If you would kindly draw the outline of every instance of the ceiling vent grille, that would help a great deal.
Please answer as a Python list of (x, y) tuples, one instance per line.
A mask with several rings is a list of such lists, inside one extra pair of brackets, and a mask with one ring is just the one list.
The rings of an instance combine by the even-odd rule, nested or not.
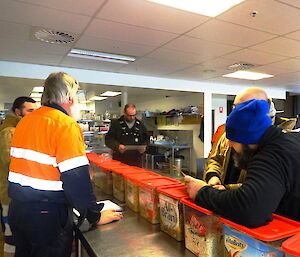
[(248, 70), (255, 67), (255, 65), (253, 64), (248, 63), (244, 63), (240, 62), (241, 63), (235, 63), (229, 66), (228, 65), (228, 69), (233, 71), (244, 70)]
[(36, 39), (43, 42), (54, 44), (68, 44), (74, 42), (75, 38), (75, 36), (70, 34), (69, 33), (51, 29), (39, 28), (33, 28), (32, 35), (34, 40), (36, 40)]

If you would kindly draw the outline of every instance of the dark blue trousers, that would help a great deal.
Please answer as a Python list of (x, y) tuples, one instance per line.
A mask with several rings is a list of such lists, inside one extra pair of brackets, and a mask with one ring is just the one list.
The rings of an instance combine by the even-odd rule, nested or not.
[(73, 226), (71, 210), (66, 205), (46, 202), (39, 202), (31, 203), (12, 200), (9, 210), (9, 223), (13, 234), (15, 238), (16, 248), (15, 257), (67, 257), (71, 256), (73, 236)]

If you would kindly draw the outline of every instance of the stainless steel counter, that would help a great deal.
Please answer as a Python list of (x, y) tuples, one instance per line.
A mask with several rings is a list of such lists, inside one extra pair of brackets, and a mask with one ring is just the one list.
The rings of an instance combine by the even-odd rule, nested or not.
[[(185, 249), (184, 242), (178, 242), (174, 239), (163, 232), (160, 231), (160, 225), (153, 225), (132, 211), (124, 205), (118, 203), (118, 201), (107, 196), (97, 192), (97, 198), (100, 200), (109, 199), (117, 203), (124, 208), (124, 218), (120, 221), (114, 222), (110, 224), (99, 226), (94, 230), (80, 234), (82, 240), (88, 245), (91, 256), (104, 257), (149, 257), (153, 256), (158, 257), (195, 257), (189, 250)], [(88, 256), (85, 252), (81, 256)]]

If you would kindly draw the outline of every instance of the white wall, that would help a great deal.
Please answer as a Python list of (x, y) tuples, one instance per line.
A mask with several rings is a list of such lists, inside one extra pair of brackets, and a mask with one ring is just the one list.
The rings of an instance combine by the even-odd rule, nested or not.
[[(164, 111), (168, 111), (172, 109), (180, 109), (189, 106), (203, 106), (203, 93), (190, 93), (186, 95), (180, 96), (173, 96), (167, 97), (162, 90), (161, 95), (153, 96), (147, 96), (146, 92), (148, 91), (145, 90), (145, 95), (139, 97), (137, 96), (132, 96), (128, 95), (128, 101), (135, 104), (137, 107), (137, 109), (142, 111), (146, 110), (153, 112), (159, 111), (160, 112)], [(180, 125), (166, 125), (157, 127), (158, 130), (193, 130), (193, 143), (192, 166), (192, 172), (196, 172), (196, 158), (203, 158), (203, 143), (198, 137), (200, 130), (200, 124), (182, 124)]]
[(189, 106), (193, 105), (194, 106), (203, 106), (203, 94), (199, 93), (189, 93), (188, 95), (180, 96), (176, 96), (166, 97), (167, 94), (164, 94), (164, 91), (161, 92), (161, 95), (152, 96), (147, 96), (146, 93), (147, 92), (145, 89), (145, 95), (141, 96), (132, 96), (128, 95), (128, 101), (135, 104), (138, 110), (146, 110), (154, 112), (158, 111), (160, 112), (164, 111), (168, 111), (172, 109), (180, 109)]
[(111, 99), (113, 100), (107, 99), (106, 100), (100, 101), (95, 101), (95, 113), (96, 115), (100, 115), (106, 112), (107, 110), (110, 113), (116, 114), (115, 113), (119, 114), (120, 112), (120, 108), (118, 104), (119, 101), (116, 99)]
[(215, 110), (215, 114), (214, 118), (215, 124), (214, 131), (215, 133), (218, 127), (226, 122), (227, 114), (227, 95), (213, 94), (212, 97), (212, 109)]
[(189, 124), (182, 124), (184, 125), (174, 126), (176, 125), (162, 126), (158, 126), (158, 130), (192, 130), (193, 132), (193, 143), (192, 162), (192, 171), (189, 172), (197, 173), (196, 172), (197, 169), (196, 164), (196, 159), (199, 158), (203, 158), (204, 154), (204, 143), (200, 140), (198, 136), (200, 132), (200, 125), (196, 124), (192, 124), (188, 125)]

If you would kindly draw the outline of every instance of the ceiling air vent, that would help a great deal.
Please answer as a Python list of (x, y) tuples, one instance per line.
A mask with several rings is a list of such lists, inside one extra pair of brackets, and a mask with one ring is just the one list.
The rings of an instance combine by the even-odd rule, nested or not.
[(66, 44), (74, 42), (75, 38), (76, 37), (68, 33), (59, 31), (57, 30), (41, 28), (35, 28), (33, 31), (33, 37), (41, 41), (53, 44)]
[(245, 63), (239, 62), (241, 63), (235, 63), (229, 66), (228, 65), (228, 69), (234, 71), (243, 70), (247, 70), (252, 68), (256, 66), (254, 65), (249, 63)]

